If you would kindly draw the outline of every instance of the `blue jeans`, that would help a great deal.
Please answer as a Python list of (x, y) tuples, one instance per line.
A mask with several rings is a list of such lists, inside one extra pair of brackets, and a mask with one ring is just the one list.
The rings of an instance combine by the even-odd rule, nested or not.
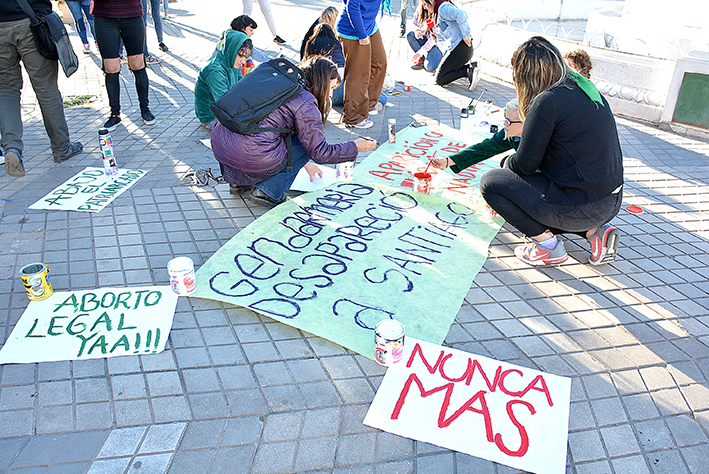
[(302, 168), (308, 163), (309, 159), (297, 136), (296, 134), (292, 138), (292, 171), (288, 172), (288, 166), (286, 165), (283, 170), (272, 176), (256, 184), (255, 187), (257, 187), (275, 201), (281, 201), (285, 199), (285, 193), (289, 190), (299, 171)]
[[(438, 47), (434, 45), (428, 52), (429, 53), (423, 55), (425, 58), (424, 68), (429, 72), (433, 72), (438, 66), (442, 58), (442, 54)], [(408, 42), (413, 51), (416, 53), (427, 41), (427, 37), (417, 38), (412, 30), (406, 37)]]
[[(147, 19), (148, 1), (150, 2), (151, 14), (153, 21), (158, 41), (158, 43), (163, 43), (163, 32), (161, 19), (160, 14), (160, 6), (161, 0), (142, 0), (143, 12), (143, 23), (147, 28)], [(147, 42), (147, 35), (146, 33), (145, 38), (144, 53), (146, 57), (148, 53)]]
[(88, 44), (86, 25), (84, 21), (84, 14), (88, 21), (92, 36), (95, 38), (94, 27), (94, 17), (90, 12), (91, 0), (67, 0), (66, 3), (75, 21), (76, 27), (83, 44)]
[[(333, 106), (344, 106), (344, 81), (333, 91), (333, 95), (331, 101)], [(388, 100), (385, 94), (382, 92), (378, 100), (384, 107), (387, 104)]]

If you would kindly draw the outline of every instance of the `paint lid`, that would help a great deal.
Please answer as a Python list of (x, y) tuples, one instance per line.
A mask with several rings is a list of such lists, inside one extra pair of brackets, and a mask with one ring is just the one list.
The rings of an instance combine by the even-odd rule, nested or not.
[(634, 205), (630, 205), (626, 207), (626, 211), (632, 214), (642, 214), (645, 212), (644, 211), (641, 207)]
[(188, 257), (177, 257), (170, 260), (167, 265), (168, 271), (177, 272), (183, 272), (192, 271), (194, 267), (192, 259)]
[(405, 334), (405, 329), (404, 325), (400, 322), (396, 320), (392, 319), (381, 320), (376, 326), (374, 331), (380, 336), (390, 340), (397, 339), (401, 337)]

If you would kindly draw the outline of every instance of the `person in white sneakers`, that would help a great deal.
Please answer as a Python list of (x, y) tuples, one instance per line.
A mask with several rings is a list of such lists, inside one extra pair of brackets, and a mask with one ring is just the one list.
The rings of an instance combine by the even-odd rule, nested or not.
[[(273, 42), (280, 45), (287, 43), (286, 41), (278, 35), (272, 11), (270, 5), (269, 0), (257, 0), (271, 32), (274, 36)], [(243, 0), (243, 15), (251, 16), (253, 9), (253, 0)]]

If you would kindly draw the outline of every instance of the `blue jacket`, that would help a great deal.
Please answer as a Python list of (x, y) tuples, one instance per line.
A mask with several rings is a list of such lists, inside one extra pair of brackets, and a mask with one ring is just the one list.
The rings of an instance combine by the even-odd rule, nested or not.
[(447, 50), (453, 50), (464, 38), (471, 38), (470, 28), (468, 22), (468, 13), (449, 2), (445, 2), (440, 5), (438, 12), (438, 20), (439, 36), (438, 41), (450, 42)]
[(382, 0), (343, 0), (343, 8), (336, 27), (339, 34), (345, 38), (354, 39), (363, 39), (369, 37), (377, 31), (376, 19), (379, 12)]

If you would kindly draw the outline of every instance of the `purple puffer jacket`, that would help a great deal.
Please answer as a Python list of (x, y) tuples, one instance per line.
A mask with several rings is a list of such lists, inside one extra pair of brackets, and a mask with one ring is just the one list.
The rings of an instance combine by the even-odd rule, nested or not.
[[(252, 185), (260, 182), (284, 169), (287, 163), (287, 152), (285, 135), (273, 132), (263, 132), (251, 135), (242, 135), (232, 132), (218, 122), (211, 132), (212, 149), (217, 162), (234, 170), (237, 180), (236, 185)], [(263, 127), (295, 128), (300, 142), (311, 160), (320, 164), (334, 164), (343, 162), (354, 161), (357, 155), (357, 149), (354, 141), (331, 145), (326, 142), (321, 115), (317, 107), (316, 97), (305, 90), (292, 100), (272, 112), (258, 126)]]

